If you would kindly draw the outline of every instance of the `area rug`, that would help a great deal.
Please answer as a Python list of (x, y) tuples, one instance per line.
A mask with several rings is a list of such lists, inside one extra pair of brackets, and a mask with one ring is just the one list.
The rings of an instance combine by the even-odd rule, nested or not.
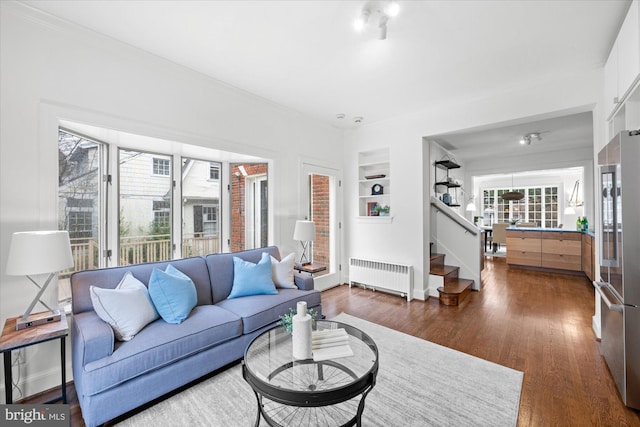
[[(379, 371), (376, 385), (367, 397), (362, 426), (492, 426), (515, 426), (517, 421), (523, 373), (509, 368), (368, 322), (343, 313), (332, 319), (354, 326), (368, 334), (377, 344), (379, 352)], [(254, 426), (257, 409), (256, 397), (242, 377), (240, 364), (235, 366), (119, 423), (120, 427), (151, 427), (185, 425), (204, 426)], [(266, 426), (265, 420), (261, 420), (260, 426)]]

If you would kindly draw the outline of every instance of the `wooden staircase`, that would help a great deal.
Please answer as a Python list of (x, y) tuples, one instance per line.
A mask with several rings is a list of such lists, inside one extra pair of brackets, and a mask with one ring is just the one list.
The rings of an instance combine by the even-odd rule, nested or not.
[(445, 254), (432, 253), (430, 256), (430, 275), (442, 276), (444, 281), (444, 285), (437, 288), (439, 295), (439, 300), (441, 304), (449, 306), (457, 306), (469, 295), (474, 280), (466, 279), (462, 279), (458, 277), (459, 267), (444, 264)]

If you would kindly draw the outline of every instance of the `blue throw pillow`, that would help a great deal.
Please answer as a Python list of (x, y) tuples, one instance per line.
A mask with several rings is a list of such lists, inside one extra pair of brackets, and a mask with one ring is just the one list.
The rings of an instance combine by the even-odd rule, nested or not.
[(271, 260), (269, 254), (263, 253), (260, 263), (256, 264), (243, 260), (237, 257), (233, 257), (234, 267), (234, 278), (231, 292), (227, 298), (230, 299), (245, 296), (267, 294), (278, 294), (272, 278)]
[(156, 309), (160, 315), (167, 323), (178, 324), (183, 322), (197, 303), (197, 295), (195, 286), (192, 280), (182, 272), (169, 265), (165, 271), (154, 268), (151, 274), (148, 287), (150, 296)]

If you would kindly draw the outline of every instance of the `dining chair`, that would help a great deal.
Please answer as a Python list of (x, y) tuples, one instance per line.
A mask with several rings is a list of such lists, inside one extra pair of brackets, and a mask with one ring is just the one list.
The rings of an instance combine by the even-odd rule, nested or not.
[(492, 236), (493, 252), (495, 253), (499, 247), (500, 244), (506, 244), (506, 228), (511, 225), (508, 223), (494, 223), (492, 229)]

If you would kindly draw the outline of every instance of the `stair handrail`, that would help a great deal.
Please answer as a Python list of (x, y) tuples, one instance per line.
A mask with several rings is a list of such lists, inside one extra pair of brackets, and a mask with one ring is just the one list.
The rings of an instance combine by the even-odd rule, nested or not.
[(431, 195), (431, 205), (463, 227), (466, 230), (475, 235), (479, 234), (479, 229), (471, 222), (456, 212), (452, 210), (449, 206), (437, 198)]

